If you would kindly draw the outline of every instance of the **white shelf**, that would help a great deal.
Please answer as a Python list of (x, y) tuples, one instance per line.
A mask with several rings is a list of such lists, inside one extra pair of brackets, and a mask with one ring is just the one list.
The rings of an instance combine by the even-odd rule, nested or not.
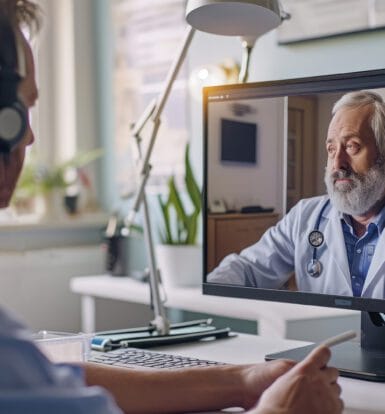
[[(203, 295), (200, 287), (168, 288), (166, 305), (167, 307), (234, 318), (258, 321), (258, 330), (261, 335), (285, 338), (287, 323), (293, 321), (353, 315), (355, 311), (275, 302), (271, 302), (214, 296)], [(82, 295), (83, 301), (83, 331), (92, 332), (95, 326), (94, 315), (94, 305), (93, 301), (95, 297), (112, 299), (136, 303), (149, 304), (150, 298), (149, 285), (127, 277), (115, 277), (106, 275), (76, 277), (71, 280), (71, 290), (76, 293)], [(162, 298), (164, 292), (161, 287)]]

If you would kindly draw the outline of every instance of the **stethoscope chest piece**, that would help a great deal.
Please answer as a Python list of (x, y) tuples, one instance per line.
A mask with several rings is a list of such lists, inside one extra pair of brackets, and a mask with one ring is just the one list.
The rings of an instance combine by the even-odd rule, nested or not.
[(315, 230), (311, 231), (308, 237), (309, 243), (313, 248), (317, 248), (321, 246), (322, 245), (324, 241), (324, 237), (323, 233), (318, 230)]
[(322, 271), (322, 266), (321, 262), (317, 259), (312, 259), (309, 263), (307, 267), (307, 271), (310, 276), (314, 278), (318, 278), (321, 275)]

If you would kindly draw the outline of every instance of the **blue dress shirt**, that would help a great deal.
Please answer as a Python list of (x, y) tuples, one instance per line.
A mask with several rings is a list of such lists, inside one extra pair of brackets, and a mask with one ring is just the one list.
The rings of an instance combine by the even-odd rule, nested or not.
[(350, 272), (353, 295), (360, 298), (367, 274), (367, 273), (371, 263), (379, 237), (385, 226), (385, 206), (368, 226), (364, 235), (359, 238), (354, 234), (354, 232), (350, 216), (344, 214), (342, 220), (342, 225), (348, 260)]
[(46, 358), (30, 339), (30, 333), (13, 315), (0, 307), (0, 414), (91, 414), (122, 414), (113, 400), (101, 387), (87, 387), (84, 382), (83, 371), (80, 367), (67, 364), (54, 364)]

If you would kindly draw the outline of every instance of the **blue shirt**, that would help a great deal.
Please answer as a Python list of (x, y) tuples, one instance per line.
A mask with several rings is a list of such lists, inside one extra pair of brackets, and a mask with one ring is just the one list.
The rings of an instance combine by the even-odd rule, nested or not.
[(381, 211), (367, 227), (365, 234), (359, 238), (354, 234), (354, 232), (350, 216), (344, 214), (342, 220), (342, 225), (348, 260), (350, 272), (353, 295), (360, 298), (367, 274), (367, 273), (371, 263), (379, 237), (385, 226), (385, 206)]
[(66, 364), (55, 364), (46, 358), (31, 340), (28, 330), (10, 313), (0, 307), (0, 414), (70, 414), (117, 414), (121, 413), (112, 398), (100, 387), (87, 387), (84, 381), (82, 368)]

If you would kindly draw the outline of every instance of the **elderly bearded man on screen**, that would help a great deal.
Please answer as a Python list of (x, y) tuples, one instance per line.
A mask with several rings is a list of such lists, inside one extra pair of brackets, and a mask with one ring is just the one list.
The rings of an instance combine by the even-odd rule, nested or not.
[(385, 244), (385, 154), (385, 103), (379, 94), (368, 91), (358, 91), (346, 94), (334, 105), (326, 141), (327, 161), (325, 179), (328, 195), (300, 201), (278, 224), (267, 231), (259, 242), (243, 250), (240, 255), (232, 254), (224, 258), (220, 265), (208, 275), (208, 282), (243, 285), (271, 289), (282, 289), (294, 270), (298, 291), (381, 299), (385, 298), (385, 262), (384, 258)]

